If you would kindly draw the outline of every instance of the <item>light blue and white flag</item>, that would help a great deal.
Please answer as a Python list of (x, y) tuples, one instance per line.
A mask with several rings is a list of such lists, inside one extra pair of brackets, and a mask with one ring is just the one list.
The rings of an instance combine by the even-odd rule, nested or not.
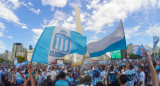
[(159, 53), (157, 51), (157, 56), (155, 57), (159, 58)]
[(153, 42), (154, 46), (153, 44), (153, 50), (156, 51), (158, 42), (159, 42), (159, 37), (157, 36), (153, 36)]
[(14, 60), (14, 64), (15, 66), (18, 62), (16, 57)]
[(134, 47), (136, 48), (132, 49), (132, 53), (134, 53), (136, 55), (142, 55), (142, 50), (143, 48), (146, 52), (150, 52), (143, 46), (137, 46), (139, 47)]
[(23, 63), (18, 63), (17, 58), (14, 59), (14, 64), (16, 67), (17, 68), (18, 68), (22, 66), (26, 65), (30, 62), (29, 61), (21, 62)]
[(124, 57), (123, 61), (126, 62), (126, 59)]
[(118, 50), (125, 49), (126, 47), (126, 41), (123, 27), (122, 22), (121, 20), (120, 23), (116, 30), (114, 32), (100, 40), (95, 42), (89, 43), (87, 46), (87, 50), (89, 53), (91, 58), (92, 57), (97, 57), (103, 55), (107, 52)]
[(32, 56), (32, 60), (31, 60), (32, 62), (45, 63), (45, 64), (51, 62), (57, 58), (62, 57), (68, 54), (77, 53), (81, 55), (84, 55), (86, 52), (86, 37), (81, 35), (81, 34), (74, 31), (69, 30), (59, 27), (52, 26), (50, 27), (46, 27), (40, 37), (37, 43)]

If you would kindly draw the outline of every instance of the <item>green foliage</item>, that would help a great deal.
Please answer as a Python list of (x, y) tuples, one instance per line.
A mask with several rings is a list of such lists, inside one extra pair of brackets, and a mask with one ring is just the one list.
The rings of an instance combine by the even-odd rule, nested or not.
[(136, 55), (132, 53), (129, 55), (129, 59), (138, 59), (143, 58), (139, 55)]
[(26, 61), (25, 57), (20, 56), (16, 56), (17, 58), (18, 63), (22, 63), (22, 62)]
[(0, 58), (0, 63), (2, 63), (6, 60), (4, 58)]
[(157, 53), (155, 51), (154, 54), (153, 52), (151, 56), (154, 57), (154, 55), (157, 56)]

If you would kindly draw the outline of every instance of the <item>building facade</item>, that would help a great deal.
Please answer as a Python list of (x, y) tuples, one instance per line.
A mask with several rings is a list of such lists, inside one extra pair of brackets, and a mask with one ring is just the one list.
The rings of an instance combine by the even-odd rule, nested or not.
[(30, 61), (31, 61), (32, 56), (34, 49), (32, 47), (32, 49), (27, 51), (27, 60)]
[(13, 44), (12, 53), (12, 60), (16, 58), (16, 56), (21, 56), (27, 58), (27, 48), (23, 47), (23, 44), (21, 43), (15, 43)]
[(133, 50), (134, 46), (131, 42), (128, 46), (127, 44), (127, 56), (129, 56), (132, 52), (132, 48)]

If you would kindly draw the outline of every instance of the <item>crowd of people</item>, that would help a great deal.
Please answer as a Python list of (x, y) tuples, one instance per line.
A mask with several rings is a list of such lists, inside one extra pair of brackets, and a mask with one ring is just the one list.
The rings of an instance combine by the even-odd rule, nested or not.
[(89, 64), (79, 65), (74, 66), (70, 65), (60, 65), (62, 66), (50, 64), (46, 65), (38, 64), (31, 64), (23, 66), (19, 68), (17, 68), (13, 65), (1, 65), (0, 72), (0, 86), (148, 86), (146, 85), (155, 86), (160, 86), (160, 81), (158, 81), (160, 76), (160, 62), (150, 58), (147, 53), (143, 49), (143, 54), (146, 58), (146, 60), (142, 60), (138, 59), (134, 60), (128, 60), (124, 61), (120, 60), (114, 61), (109, 61), (105, 63), (93, 62)]

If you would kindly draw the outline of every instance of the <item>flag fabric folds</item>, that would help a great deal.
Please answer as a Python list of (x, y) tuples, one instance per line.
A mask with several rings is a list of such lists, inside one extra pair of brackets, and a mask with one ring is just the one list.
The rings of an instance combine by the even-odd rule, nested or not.
[(74, 31), (69, 30), (59, 27), (52, 26), (50, 27), (46, 27), (40, 37), (37, 43), (32, 56), (32, 60), (30, 61), (34, 62), (43, 63), (45, 64), (51, 62), (57, 58), (62, 57), (68, 54), (77, 53), (81, 55), (84, 55), (86, 52), (86, 37), (81, 35), (81, 34)]
[(157, 51), (157, 56), (155, 57), (159, 58), (159, 55)]
[(153, 42), (154, 46), (153, 44), (153, 50), (156, 51), (158, 42), (159, 42), (159, 37), (157, 36), (153, 36)]
[(107, 52), (118, 50), (125, 49), (126, 47), (126, 41), (123, 27), (122, 22), (121, 20), (119, 25), (114, 32), (109, 35), (98, 41), (92, 42), (87, 45), (87, 50), (89, 53), (91, 58), (92, 57), (97, 57), (103, 55)]
[(142, 55), (142, 49), (143, 49), (147, 52), (149, 52), (145, 47), (141, 45), (142, 46), (134, 47), (136, 48), (132, 49), (132, 53), (134, 53), (136, 55)]
[(17, 58), (15, 58), (14, 61), (14, 65), (18, 63)]

